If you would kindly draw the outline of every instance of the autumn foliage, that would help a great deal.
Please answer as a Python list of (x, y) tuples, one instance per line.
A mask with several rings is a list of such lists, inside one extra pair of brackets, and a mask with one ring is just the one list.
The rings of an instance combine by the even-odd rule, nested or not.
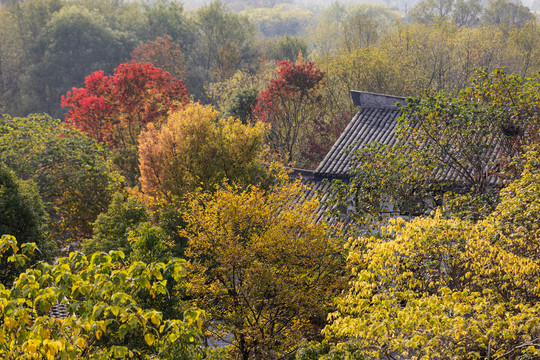
[(149, 63), (143, 64), (132, 61), (120, 65), (114, 71), (114, 75), (106, 77), (102, 71), (97, 71), (85, 78), (85, 88), (75, 88), (62, 97), (61, 106), (70, 108), (66, 114), (66, 122), (76, 128), (80, 129), (99, 141), (107, 144), (113, 148), (124, 148), (137, 144), (138, 134), (148, 124), (164, 119), (169, 112), (182, 107), (189, 101), (189, 93), (183, 82)]
[(324, 73), (316, 67), (313, 62), (305, 63), (300, 59), (296, 64), (290, 61), (278, 61), (277, 77), (259, 94), (257, 104), (254, 109), (255, 116), (260, 120), (271, 124), (271, 130), (268, 137), (271, 145), (275, 150), (284, 155), (287, 161), (294, 161), (298, 159), (298, 152), (297, 145), (300, 139), (308, 133), (309, 126), (320, 114), (320, 108), (318, 104), (322, 101), (319, 91), (324, 84)]
[(324, 325), (327, 312), (332, 306), (332, 298), (344, 288), (345, 279), (339, 275), (343, 271), (339, 240), (328, 235), (329, 227), (324, 222), (314, 223), (313, 217), (318, 205), (316, 199), (301, 201), (307, 188), (299, 181), (291, 182), (285, 172), (280, 171), (275, 184), (268, 189), (254, 186), (243, 189), (233, 186), (225, 185), (214, 193), (206, 193), (192, 199), (184, 215), (187, 222), (186, 235), (189, 239), (187, 255), (194, 259), (189, 268), (191, 280), (187, 290), (196, 297), (197, 306), (205, 310), (213, 321), (206, 330), (208, 337), (230, 343), (230, 358), (241, 359), (281, 359), (293, 352), (300, 339), (310, 339), (317, 335), (320, 326)]
[(350, 291), (338, 299), (338, 311), (331, 315), (332, 323), (326, 330), (328, 334), (354, 340), (360, 351), (369, 358), (413, 358), (420, 359), (479, 358), (494, 359), (537, 358), (540, 354), (540, 257), (538, 252), (540, 167), (539, 154), (535, 149), (525, 155), (526, 164), (520, 178), (501, 191), (501, 201), (494, 212), (484, 219), (475, 223), (445, 216), (438, 210), (433, 216), (416, 218), (408, 223), (402, 219), (394, 220), (377, 235), (350, 240), (348, 262), (352, 274)]
[(261, 155), (265, 128), (263, 124), (243, 125), (239, 119), (229, 118), (220, 119), (218, 112), (211, 107), (198, 104), (190, 104), (180, 111), (172, 114), (164, 125), (157, 129), (152, 125), (140, 135), (139, 157), (142, 189), (145, 194), (154, 197), (181, 197), (199, 187), (209, 190), (226, 179), (240, 183), (249, 183), (255, 179), (262, 170), (259, 161)]
[(185, 57), (178, 44), (174, 42), (170, 36), (166, 35), (162, 37), (158, 37), (153, 41), (149, 41), (138, 46), (131, 54), (132, 60), (143, 63), (152, 63), (153, 65), (166, 71), (177, 77), (182, 77), (185, 71), (184, 69)]

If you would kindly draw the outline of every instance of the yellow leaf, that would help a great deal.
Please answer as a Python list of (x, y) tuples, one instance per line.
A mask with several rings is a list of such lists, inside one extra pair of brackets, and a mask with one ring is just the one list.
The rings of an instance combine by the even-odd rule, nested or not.
[(77, 346), (81, 349), (82, 349), (86, 348), (87, 344), (84, 338), (81, 337), (76, 340), (76, 341)]
[(54, 355), (55, 355), (52, 349), (48, 349), (46, 352), (46, 356), (47, 360), (54, 360)]
[(158, 316), (156, 315), (152, 315), (151, 317), (151, 321), (154, 325), (158, 326), (160, 324), (160, 320)]
[(16, 328), (17, 326), (17, 321), (10, 317), (5, 317), (4, 320), (4, 322), (8, 328), (12, 330)]
[(149, 346), (153, 346), (152, 345), (155, 339), (153, 335), (149, 333), (145, 334), (144, 338), (146, 342)]

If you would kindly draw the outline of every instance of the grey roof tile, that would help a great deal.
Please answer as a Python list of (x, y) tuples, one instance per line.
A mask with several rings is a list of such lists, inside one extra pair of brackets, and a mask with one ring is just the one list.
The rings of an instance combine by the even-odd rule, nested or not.
[[(360, 148), (371, 142), (378, 142), (382, 144), (392, 144), (395, 140), (394, 129), (396, 125), (396, 120), (401, 116), (401, 112), (397, 106), (388, 106), (390, 105), (379, 106), (375, 103), (368, 106), (363, 106), (360, 110), (353, 118), (327, 155), (319, 165), (315, 171), (316, 178), (346, 178), (351, 158), (351, 152)], [(386, 101), (390, 98), (395, 100), (395, 103), (402, 100), (401, 98), (382, 95)], [(372, 97), (377, 94), (370, 94)]]

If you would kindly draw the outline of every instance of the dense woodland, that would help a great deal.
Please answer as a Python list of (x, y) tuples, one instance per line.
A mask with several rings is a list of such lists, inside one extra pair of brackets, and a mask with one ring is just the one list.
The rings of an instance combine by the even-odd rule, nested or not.
[[(300, 359), (540, 359), (540, 4), (498, 0), (423, 0), (417, 3), (278, 3), (272, 0), (196, 3), (90, 0), (17, 0), (0, 2), (0, 148), (0, 356), (5, 359)], [(326, 193), (313, 196), (306, 185), (289, 177), (290, 167), (315, 169), (356, 111), (350, 99), (350, 89), (409, 97), (396, 129), (397, 141), (391, 147), (375, 143), (354, 153), (348, 181), (335, 181)], [(459, 184), (434, 181), (433, 173), (448, 168), (462, 179)], [(53, 316), (52, 307), (64, 303), (67, 318)], [(346, 209), (347, 225), (335, 222)]]

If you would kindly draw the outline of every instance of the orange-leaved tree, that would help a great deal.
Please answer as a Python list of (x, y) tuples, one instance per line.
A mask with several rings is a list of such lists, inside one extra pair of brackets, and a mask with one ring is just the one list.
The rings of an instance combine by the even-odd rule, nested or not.
[(170, 200), (181, 197), (199, 187), (209, 190), (226, 179), (241, 184), (251, 184), (263, 171), (259, 160), (262, 153), (265, 128), (264, 124), (244, 125), (238, 118), (219, 118), (219, 113), (211, 107), (198, 104), (190, 104), (186, 108), (170, 115), (166, 123), (159, 128), (150, 125), (147, 131), (141, 132), (139, 152), (142, 189), (145, 194), (154, 197)]
[(153, 41), (149, 41), (138, 46), (131, 54), (132, 60), (143, 63), (151, 63), (155, 66), (164, 70), (176, 77), (183, 77), (185, 71), (184, 69), (185, 57), (178, 44), (174, 42), (170, 36), (166, 35), (162, 37), (158, 37)]

